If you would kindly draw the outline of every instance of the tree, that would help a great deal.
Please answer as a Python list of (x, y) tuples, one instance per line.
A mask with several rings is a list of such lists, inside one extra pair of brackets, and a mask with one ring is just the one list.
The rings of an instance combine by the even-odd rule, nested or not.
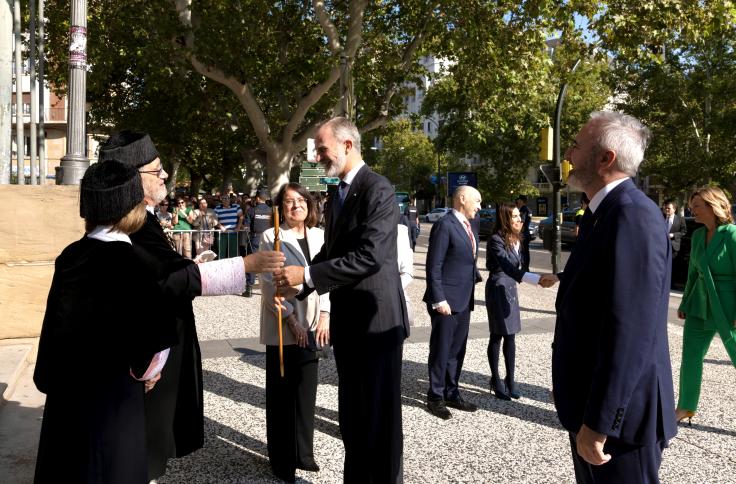
[(397, 191), (407, 191), (413, 194), (420, 192), (421, 198), (433, 195), (434, 188), (431, 183), (431, 178), (436, 172), (436, 166), (437, 154), (429, 138), (422, 132), (417, 130), (409, 119), (401, 119), (396, 121), (389, 122), (383, 129), (381, 138), (383, 146), (376, 154), (376, 171), (387, 177), (395, 186)]

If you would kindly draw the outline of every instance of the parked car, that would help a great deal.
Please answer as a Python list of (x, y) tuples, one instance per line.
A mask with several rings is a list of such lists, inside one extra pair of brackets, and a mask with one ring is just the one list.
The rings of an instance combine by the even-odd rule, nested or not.
[[(577, 238), (576, 231), (575, 216), (577, 209), (569, 209), (562, 212), (563, 218), (561, 229), (561, 238), (562, 244), (574, 244)], [(538, 232), (543, 241), (545, 248), (551, 247), (553, 234), (552, 215), (538, 223)]]
[[(492, 234), (495, 226), (496, 218), (496, 210), (491, 208), (480, 209), (480, 221), (479, 238), (487, 238)], [(532, 220), (529, 225), (529, 232), (530, 240), (535, 240), (538, 235), (538, 224)]]
[(431, 211), (425, 215), (425, 222), (432, 223), (438, 220), (451, 210), (451, 208), (443, 207), (445, 208), (436, 208)]

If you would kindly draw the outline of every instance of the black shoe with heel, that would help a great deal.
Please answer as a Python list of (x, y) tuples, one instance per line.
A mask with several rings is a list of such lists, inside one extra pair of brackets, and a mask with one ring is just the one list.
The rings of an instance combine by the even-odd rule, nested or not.
[(506, 387), (508, 391), (508, 395), (512, 398), (515, 399), (519, 399), (521, 395), (518, 391), (518, 390), (514, 381), (512, 380), (507, 376), (505, 379)]
[(507, 401), (512, 399), (507, 392), (504, 382), (499, 378), (492, 378), (490, 384), (490, 388), (492, 393), (498, 398), (502, 400), (506, 400)]

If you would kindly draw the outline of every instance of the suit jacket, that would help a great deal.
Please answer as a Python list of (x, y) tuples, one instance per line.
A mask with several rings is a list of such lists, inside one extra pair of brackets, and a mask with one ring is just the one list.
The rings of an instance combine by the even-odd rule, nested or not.
[[(669, 233), (674, 235), (670, 240), (673, 252), (678, 252), (680, 249), (681, 238), (687, 234), (687, 230), (686, 223), (683, 217), (679, 215), (675, 214), (673, 217), (673, 223), (669, 230)], [(665, 223), (667, 223), (665, 219)]]
[(474, 284), (480, 276), (476, 264), (478, 238), (473, 234), (475, 244), (474, 251), (467, 230), (452, 212), (449, 212), (434, 224), (431, 230), (426, 262), (427, 287), (423, 299), (429, 306), (443, 301), (447, 301), (453, 313), (461, 312), (467, 309), (474, 310)]
[(553, 347), (552, 373), (555, 403), (561, 423), (569, 431), (577, 433), (583, 423), (593, 430), (632, 444), (650, 444), (672, 438), (676, 433), (672, 376), (668, 344), (667, 323), (670, 281), (671, 251), (659, 208), (628, 179), (614, 188), (604, 199), (594, 214), (587, 213), (581, 223), (580, 234), (562, 275), (556, 303), (557, 317)]
[(525, 257), (519, 246), (519, 252), (506, 246), (504, 240), (499, 234), (495, 233), (489, 238), (486, 253), (486, 266), (489, 271), (489, 278), (485, 287), (486, 306), (489, 319), (489, 328), (492, 333), (505, 335), (518, 333), (521, 329), (520, 311), (518, 297), (517, 283), (521, 283), (525, 272), (522, 268), (525, 261)]
[[(335, 346), (345, 343), (364, 344), (363, 336), (367, 334), (390, 333), (391, 338), (396, 337), (399, 344), (409, 333), (407, 312), (397, 264), (397, 226), (399, 219), (399, 211), (395, 200), (394, 189), (388, 181), (365, 165), (357, 173), (349, 187), (340, 211), (334, 202), (338, 196), (331, 197), (329, 205), (325, 207), (326, 219), (325, 243), (310, 265), (310, 276), (315, 289), (319, 294), (330, 293), (331, 309), (331, 340)], [(309, 291), (303, 291), (302, 298)]]
[[(302, 300), (293, 299), (287, 300), (282, 303), (288, 308), (281, 313), (284, 319), (293, 313), (301, 325), (308, 330), (315, 330), (321, 311), (330, 312), (329, 293), (319, 295), (312, 291), (307, 297)], [(266, 345), (278, 345), (277, 315), (273, 302), (275, 291), (271, 273), (262, 273), (260, 276), (262, 295), (261, 299), (260, 342)], [(286, 226), (282, 225), (279, 235), (281, 241), (280, 250), (286, 256), (285, 265), (296, 265), (307, 266), (310, 261), (302, 251), (301, 247), (293, 231)], [(308, 229), (306, 237), (310, 255), (317, 254), (324, 244), (324, 230), (314, 227)], [(274, 246), (274, 229), (270, 228), (261, 234), (259, 251), (272, 251)], [(296, 345), (296, 339), (289, 329), (283, 329), (283, 345)]]
[(693, 232), (692, 243), (687, 282), (679, 309), (686, 314), (687, 324), (704, 329), (716, 329), (724, 341), (736, 337), (736, 329), (731, 325), (736, 318), (736, 298), (734, 294), (736, 290), (736, 225), (726, 224), (718, 227), (710, 242), (705, 245), (706, 227), (701, 227)]

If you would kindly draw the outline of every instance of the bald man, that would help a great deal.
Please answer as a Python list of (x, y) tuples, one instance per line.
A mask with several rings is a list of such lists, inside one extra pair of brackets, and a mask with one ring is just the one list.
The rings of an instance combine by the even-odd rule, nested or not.
[(455, 191), (453, 198), (453, 210), (434, 224), (431, 230), (426, 263), (426, 275), (427, 287), (424, 297), (431, 320), (432, 327), (430, 339), (429, 365), (429, 387), (427, 395), (427, 407), (430, 413), (444, 420), (451, 418), (451, 413), (447, 407), (470, 412), (477, 410), (476, 405), (463, 399), (459, 393), (458, 382), (464, 358), (469, 327), (470, 313), (474, 307), (474, 284), (481, 279), (476, 265), (478, 242), (470, 224), (480, 209), (481, 195), (474, 187), (462, 186)]

